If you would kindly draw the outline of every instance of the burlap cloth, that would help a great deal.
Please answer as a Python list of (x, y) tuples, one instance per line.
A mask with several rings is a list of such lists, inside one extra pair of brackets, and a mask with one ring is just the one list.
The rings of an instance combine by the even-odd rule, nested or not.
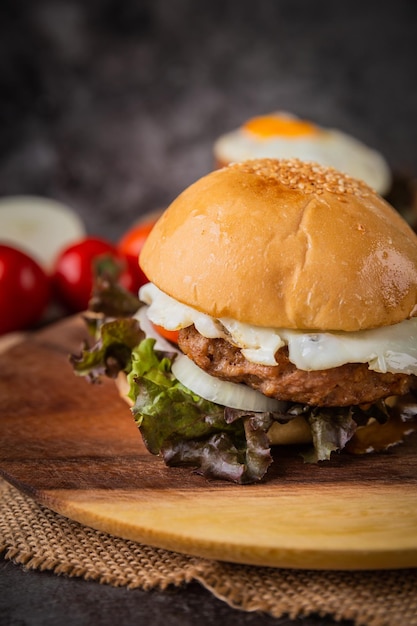
[(362, 572), (316, 572), (240, 565), (187, 556), (139, 544), (97, 531), (65, 518), (40, 505), (0, 479), (0, 550), (6, 557), (30, 569), (49, 570), (62, 575), (75, 576), (105, 584), (145, 589), (164, 589), (171, 585), (178, 586), (197, 580), (217, 597), (235, 608), (247, 611), (261, 611), (276, 617), (287, 615), (293, 618), (311, 614), (330, 615), (337, 620), (347, 619), (359, 626), (417, 626), (417, 569), (396, 571)]

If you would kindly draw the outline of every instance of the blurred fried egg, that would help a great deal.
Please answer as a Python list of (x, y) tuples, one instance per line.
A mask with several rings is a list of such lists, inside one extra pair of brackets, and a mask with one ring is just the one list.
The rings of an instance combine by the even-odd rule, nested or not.
[(278, 112), (267, 115), (251, 118), (239, 128), (221, 136), (214, 144), (214, 155), (217, 165), (222, 166), (234, 162), (258, 158), (298, 158), (305, 161), (314, 161), (326, 166), (331, 166), (351, 176), (362, 180), (382, 195), (386, 194), (392, 183), (390, 167), (380, 153), (368, 147), (358, 140), (338, 130), (323, 128), (285, 112)]

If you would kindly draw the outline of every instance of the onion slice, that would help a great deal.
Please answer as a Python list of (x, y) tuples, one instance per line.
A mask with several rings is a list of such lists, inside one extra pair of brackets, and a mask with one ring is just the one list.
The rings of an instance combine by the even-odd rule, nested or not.
[(221, 380), (212, 376), (197, 366), (193, 361), (183, 354), (178, 354), (172, 365), (172, 371), (175, 377), (186, 387), (203, 398), (212, 402), (231, 408), (248, 411), (265, 412), (272, 412), (282, 410), (286, 403), (280, 401), (266, 396), (259, 392), (245, 385)]
[(32, 256), (46, 271), (50, 271), (58, 254), (66, 247), (85, 236), (86, 232), (83, 222), (74, 210), (59, 202), (48, 198), (33, 196), (9, 196), (0, 199), (0, 231), (3, 242), (21, 249)]

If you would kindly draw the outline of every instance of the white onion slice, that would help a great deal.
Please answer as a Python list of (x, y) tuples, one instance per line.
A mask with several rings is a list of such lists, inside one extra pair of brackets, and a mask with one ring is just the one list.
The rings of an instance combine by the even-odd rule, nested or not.
[(261, 412), (266, 411), (270, 412), (282, 410), (285, 405), (285, 403), (272, 398), (268, 398), (261, 393), (243, 384), (238, 384), (227, 381), (223, 381), (212, 376), (200, 368), (191, 360), (186, 355), (180, 354), (175, 358), (172, 367), (172, 371), (175, 377), (186, 387), (203, 398), (218, 404), (228, 407), (243, 410)]
[(50, 270), (57, 256), (64, 248), (85, 236), (86, 232), (82, 221), (75, 211), (59, 202), (48, 198), (32, 196), (8, 196), (0, 199), (0, 231), (2, 241), (7, 244), (19, 247), (35, 258), (44, 269)]

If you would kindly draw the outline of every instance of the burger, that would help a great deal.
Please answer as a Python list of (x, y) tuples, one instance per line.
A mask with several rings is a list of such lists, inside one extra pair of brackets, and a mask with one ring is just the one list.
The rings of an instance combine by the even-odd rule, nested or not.
[[(321, 462), (342, 451), (360, 453), (384, 450), (417, 428), (417, 236), (397, 212), (368, 185), (333, 168), (298, 160), (259, 159), (235, 163), (214, 171), (192, 184), (172, 202), (153, 228), (140, 255), (140, 266), (150, 281), (139, 290), (139, 301), (119, 316), (115, 310), (102, 310), (95, 331), (97, 341), (72, 360), (76, 371), (94, 380), (105, 374), (115, 377), (122, 395), (127, 398), (149, 452), (162, 455), (167, 465), (186, 465), (207, 476), (246, 484), (263, 479), (272, 461), (271, 447), (284, 444), (299, 445), (306, 462)], [(92, 307), (98, 313), (97, 296)]]

